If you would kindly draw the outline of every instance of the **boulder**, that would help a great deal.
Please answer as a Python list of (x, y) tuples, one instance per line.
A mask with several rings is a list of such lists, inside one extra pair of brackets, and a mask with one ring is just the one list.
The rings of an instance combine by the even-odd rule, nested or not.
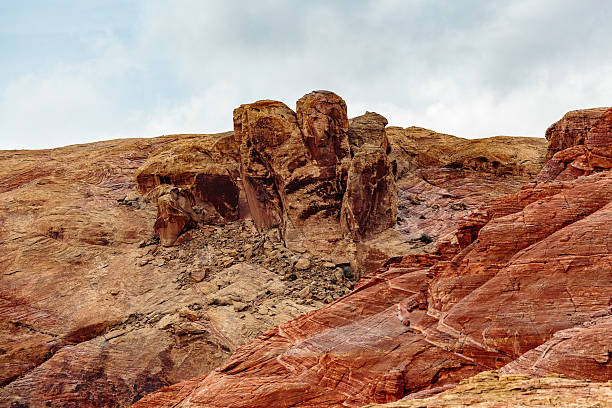
[(156, 199), (158, 212), (154, 227), (154, 233), (159, 238), (162, 245), (167, 246), (173, 245), (181, 234), (192, 228), (199, 218), (193, 209), (195, 202), (194, 198), (190, 191), (168, 185), (164, 185), (156, 188), (154, 192), (157, 197)]

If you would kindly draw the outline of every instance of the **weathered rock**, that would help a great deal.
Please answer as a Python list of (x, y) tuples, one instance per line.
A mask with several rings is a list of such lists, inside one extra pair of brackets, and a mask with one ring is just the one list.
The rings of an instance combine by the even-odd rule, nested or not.
[[(586, 330), (564, 331), (590, 322), (603, 310), (609, 310), (612, 269), (611, 232), (608, 227), (612, 219), (612, 171), (606, 170), (569, 181), (527, 185), (520, 191), (497, 201), (465, 221), (454, 240), (441, 241), (432, 255), (407, 256), (389, 266), (386, 271), (364, 281), (347, 297), (271, 330), (251, 344), (240, 349), (229, 361), (198, 384), (190, 383), (169, 401), (184, 407), (214, 406), (259, 407), (267, 406), (298, 407), (360, 406), (370, 402), (388, 402), (414, 392), (454, 384), (478, 371), (500, 368), (513, 361), (535, 360), (528, 352), (543, 354), (537, 347), (551, 340), (550, 358), (540, 357), (542, 373), (553, 370), (579, 377), (607, 378), (611, 363), (607, 347), (611, 339), (607, 324), (589, 326)], [(574, 338), (566, 343), (554, 343), (554, 333)], [(152, 394), (144, 400), (147, 406), (156, 406), (156, 395)], [(479, 171), (492, 171), (492, 167), (483, 165)], [(422, 200), (416, 198), (413, 205), (421, 205)]]
[[(554, 376), (542, 378), (531, 378), (527, 376), (515, 375), (499, 375), (494, 371), (487, 371), (465, 380), (455, 387), (441, 387), (430, 392), (425, 392), (415, 398), (409, 397), (393, 403), (381, 405), (368, 405), (367, 408), (411, 408), (434, 407), (439, 408), (472, 407), (508, 408), (515, 407), (562, 407), (575, 408), (593, 406), (606, 406), (612, 398), (612, 383), (594, 383), (587, 381), (570, 380)], [(442, 393), (429, 397), (437, 391)]]
[[(387, 250), (403, 253), (407, 224), (430, 229), (413, 232), (419, 237), (438, 230), (430, 244), (420, 243), (414, 254), (388, 261), (384, 271), (361, 282), (352, 294), (338, 300), (339, 294), (351, 287), (348, 263), (336, 273), (314, 256), (310, 269), (291, 274), (293, 254), (278, 275), (271, 270), (285, 253), (274, 229), (262, 235), (244, 221), (223, 228), (205, 225), (191, 232), (195, 239), (178, 248), (159, 246), (149, 239), (156, 209), (144, 200), (127, 199), (137, 189), (131, 174), (153, 152), (183, 146), (198, 157), (193, 148), (202, 137), (181, 135), (156, 139), (116, 141), (37, 152), (0, 152), (4, 165), (0, 170), (0, 363), (0, 405), (103, 406), (124, 406), (161, 387), (180, 382), (140, 401), (141, 406), (333, 407), (392, 401), (409, 394), (449, 386), (484, 369), (532, 367), (535, 375), (556, 371), (580, 378), (605, 379), (610, 367), (608, 315), (612, 280), (609, 224), (612, 216), (612, 172), (601, 167), (596, 174), (528, 185), (517, 193), (518, 184), (537, 171), (542, 143), (532, 139), (504, 138), (471, 144), (448, 136), (449, 146), (435, 147), (436, 135), (409, 139), (396, 157), (405, 157), (407, 172), (401, 176), (400, 217), (407, 217), (398, 228), (358, 243), (382, 262)], [(342, 188), (344, 159), (327, 160), (334, 139), (343, 139), (342, 120), (332, 112), (342, 104), (328, 95), (313, 95), (325, 108), (305, 108), (301, 123), (309, 123), (311, 140), (321, 140), (321, 166), (313, 161), (294, 112), (276, 102), (263, 102), (260, 113), (248, 106), (237, 118), (238, 128), (232, 137), (212, 137), (214, 148), (205, 148), (203, 164), (222, 165), (240, 188), (235, 146), (244, 146), (245, 140), (265, 140), (265, 144), (248, 151), (254, 184), (268, 179), (277, 195), (279, 212), (270, 214), (287, 238), (293, 230), (302, 254), (313, 230), (318, 234), (312, 248), (330, 247), (326, 228), (339, 226), (339, 217), (295, 219), (296, 209), (321, 186), (349, 196)], [(203, 199), (189, 210), (187, 191), (192, 193), (198, 174), (211, 174), (206, 170), (195, 174), (179, 173), (171, 180), (144, 178), (151, 198), (177, 195), (168, 209), (197, 218), (199, 205), (210, 205), (209, 213), (222, 215), (212, 202)], [(602, 121), (580, 152), (606, 157), (608, 128)], [(252, 234), (258, 237), (250, 242), (251, 262), (270, 265), (270, 270), (241, 263), (241, 242)], [(504, 192), (514, 193), (463, 219), (477, 204), (489, 202)], [(382, 145), (353, 143), (355, 157), (372, 147), (382, 156)], [(190, 276), (191, 265), (213, 271), (196, 283)], [(309, 174), (313, 181), (290, 191), (287, 182)], [(310, 312), (269, 331), (250, 344), (264, 329), (306, 312)], [(333, 278), (315, 280), (315, 274), (335, 274), (334, 292), (327, 292)], [(305, 163), (289, 172), (289, 164), (301, 152)], [(332, 303), (315, 312), (309, 311), (323, 299)], [(236, 354), (217, 370), (202, 378), (237, 349)], [(232, 246), (213, 252), (211, 245)], [(332, 211), (342, 213), (336, 201)]]
[(533, 177), (538, 173), (544, 164), (544, 154), (546, 147), (546, 141), (540, 138), (535, 138), (500, 136), (480, 139), (464, 139), (418, 127), (401, 128), (397, 127), (386, 127), (386, 133), (391, 145), (390, 159), (397, 162), (397, 172), (400, 179), (410, 175), (414, 170), (426, 168), (442, 168), (470, 170), (493, 174), (497, 176), (514, 176)]
[[(248, 407), (334, 407), (342, 405), (358, 407), (370, 402), (388, 402), (398, 399), (408, 391), (417, 390), (432, 382), (451, 383), (482, 370), (477, 364), (428, 342), (426, 338), (397, 319), (397, 305), (402, 299), (419, 293), (425, 280), (424, 271), (414, 268), (392, 268), (386, 273), (363, 284), (348, 297), (268, 331), (254, 343), (240, 349), (231, 360), (198, 384), (184, 384), (182, 393), (170, 396), (168, 392), (163, 394), (164, 401), (186, 407), (220, 407), (225, 406)], [(151, 394), (140, 402), (137, 407), (162, 406), (157, 394)]]
[(499, 370), (503, 374), (524, 374), (534, 376), (543, 376), (561, 373), (570, 378), (604, 382), (612, 379), (611, 349), (612, 339), (612, 311), (610, 307), (594, 313), (605, 316), (587, 322), (582, 326), (578, 326), (556, 332), (551, 339), (521, 356)]
[(584, 145), (587, 134), (596, 123), (600, 120), (601, 116), (608, 108), (595, 108), (591, 109), (576, 110), (566, 113), (560, 120), (549, 127), (546, 131), (546, 138), (549, 142), (548, 150), (546, 156), (546, 160), (550, 160), (554, 154), (573, 146)]
[(350, 157), (348, 138), (349, 125), (346, 104), (342, 98), (332, 92), (326, 91), (314, 91), (297, 100), (296, 109), (298, 123), (303, 135), (303, 139), (313, 161), (320, 169), (319, 177), (336, 181), (338, 192), (342, 191)]
[[(298, 279), (292, 282), (296, 289), (285, 296), (288, 287), (274, 273), (259, 267), (245, 267), (239, 260), (242, 241), (254, 248), (260, 239), (250, 221), (228, 223), (223, 228), (205, 225), (191, 231), (194, 239), (179, 246), (163, 247), (150, 237), (157, 212), (156, 205), (136, 196), (137, 188), (133, 175), (154, 151), (169, 151), (172, 145), (207, 139), (206, 135), (177, 135), (148, 139), (125, 139), (37, 151), (0, 151), (0, 276), (0, 406), (103, 407), (122, 407), (161, 387), (205, 374), (226, 359), (236, 347), (254, 338), (270, 327), (317, 307), (321, 303), (299, 304), (297, 293), (302, 286), (316, 280), (318, 286), (328, 288), (323, 274), (308, 274), (308, 283)], [(213, 295), (224, 287), (244, 297), (255, 291), (259, 294), (253, 302), (265, 304), (274, 314), (255, 318), (248, 310), (234, 311), (232, 298), (229, 306), (206, 306), (208, 293), (200, 291), (209, 280), (215, 283)], [(181, 194), (193, 191), (186, 187), (161, 184), (148, 193), (152, 201), (160, 191), (177, 192), (183, 209), (189, 206)], [(217, 262), (226, 246), (234, 251), (232, 271), (226, 273)], [(256, 252), (250, 263), (263, 264), (264, 256)], [(197, 276), (197, 272), (207, 270), (209, 275)]]
[[(283, 217), (283, 210), (279, 192), (275, 184), (274, 175), (270, 166), (265, 160), (269, 158), (270, 152), (265, 152), (266, 146), (269, 150), (276, 148), (293, 134), (293, 140), (300, 136), (296, 135), (297, 125), (292, 129), (291, 124), (281, 120), (286, 115), (294, 114), (290, 109), (283, 104), (272, 101), (261, 101), (254, 104), (242, 106), (234, 110), (234, 132), (237, 139), (241, 142), (240, 151), (241, 158), (240, 165), (241, 175), (251, 215), (259, 227), (266, 228), (277, 226), (281, 224)], [(306, 157), (297, 157), (295, 167), (306, 162)], [(256, 122), (262, 127), (257, 128)]]
[(381, 115), (374, 112), (366, 112), (365, 114), (349, 120), (349, 127), (348, 134), (351, 151), (351, 155), (354, 156), (360, 150), (361, 146), (367, 145), (371, 145), (382, 148), (388, 154), (392, 151), (386, 133), (385, 128), (388, 123), (387, 119)]
[[(234, 122), (240, 124), (236, 131), (242, 139), (241, 151), (242, 159), (241, 167), (247, 196), (253, 217), (258, 225), (263, 228), (279, 225), (282, 230), (284, 239), (288, 246), (306, 246), (313, 252), (330, 252), (329, 242), (342, 242), (343, 238), (339, 226), (339, 214), (341, 205), (342, 193), (336, 182), (335, 165), (330, 164), (329, 150), (321, 149), (321, 158), (325, 158), (320, 166), (312, 158), (302, 138), (302, 134), (297, 122), (296, 114), (282, 103), (271, 101), (261, 101), (248, 105), (243, 105), (234, 112), (236, 116), (240, 115), (241, 119)], [(314, 130), (319, 128), (311, 124)], [(319, 120), (312, 123), (323, 123)]]
[[(262, 101), (241, 106), (234, 111), (235, 136), (241, 141), (241, 169), (243, 181), (252, 215), (260, 228), (280, 226), (285, 244), (291, 248), (304, 247), (314, 253), (334, 254), (345, 258), (350, 252), (350, 240), (345, 239), (344, 233), (349, 232), (358, 240), (386, 229), (395, 224), (396, 192), (390, 163), (381, 147), (387, 145), (383, 124), (378, 123), (370, 136), (365, 125), (355, 131), (354, 145), (367, 142), (362, 153), (351, 160), (348, 135), (349, 127), (345, 103), (339, 96), (327, 91), (316, 91), (302, 97), (297, 103), (297, 114), (280, 102)], [(340, 223), (343, 201), (346, 208), (344, 228)], [(351, 174), (350, 187), (346, 184), (350, 167)]]
[(397, 220), (397, 189), (394, 175), (386, 153), (382, 148), (371, 145), (364, 145), (352, 159), (348, 177), (346, 192), (344, 196), (341, 214), (342, 225), (352, 236), (355, 241), (361, 241), (380, 233), (396, 224)]
[(565, 134), (564, 145), (575, 143), (563, 150), (556, 152), (538, 175), (537, 182), (542, 183), (557, 180), (570, 180), (599, 171), (612, 168), (612, 107), (599, 113), (597, 119), (591, 119), (587, 130), (579, 133), (574, 139)]
[(180, 235), (193, 227), (199, 218), (193, 209), (195, 201), (190, 191), (181, 189), (170, 185), (159, 186), (155, 192), (158, 211), (157, 218), (153, 227), (155, 235), (160, 238), (161, 244), (165, 246), (172, 246)]
[[(238, 164), (235, 160), (237, 143), (233, 133), (229, 132), (219, 135), (203, 135), (199, 137), (191, 135), (184, 135), (178, 140), (167, 145), (152, 154), (135, 174), (139, 192), (159, 204), (155, 233), (159, 235), (161, 229), (172, 231), (164, 241), (164, 245), (172, 245), (178, 236), (199, 222), (213, 223), (237, 220), (240, 214), (240, 194), (238, 176)], [(166, 190), (178, 187), (182, 196), (189, 197), (190, 209), (178, 210), (181, 205), (167, 197), (157, 200)], [(161, 187), (164, 192), (158, 191)], [(179, 218), (178, 213), (183, 214)], [(171, 218), (170, 213), (174, 214)]]
[(309, 268), (310, 268), (311, 264), (310, 260), (309, 260), (305, 258), (301, 258), (296, 262), (295, 267), (298, 270), (305, 270)]

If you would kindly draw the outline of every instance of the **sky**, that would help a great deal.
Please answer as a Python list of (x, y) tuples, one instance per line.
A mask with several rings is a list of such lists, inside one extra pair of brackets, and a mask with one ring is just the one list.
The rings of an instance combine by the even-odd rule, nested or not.
[(349, 118), (370, 110), (384, 115), (392, 126), (419, 126), (468, 138), (502, 135), (543, 136), (546, 128), (569, 110), (612, 105), (612, 0), (444, 0), (309, 0), (216, 0), (122, 0), (22, 0), (0, 2), (0, 149), (45, 148), (125, 137), (148, 137), (176, 133), (210, 133), (232, 130), (232, 110), (241, 104), (263, 99), (277, 99), (295, 109), (295, 101), (312, 90), (325, 89), (336, 92), (347, 102)]

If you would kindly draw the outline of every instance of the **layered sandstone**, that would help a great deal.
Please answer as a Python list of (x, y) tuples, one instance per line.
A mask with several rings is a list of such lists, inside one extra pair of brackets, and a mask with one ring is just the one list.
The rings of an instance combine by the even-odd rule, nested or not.
[(173, 245), (180, 236), (199, 222), (212, 223), (221, 223), (238, 219), (240, 211), (239, 166), (236, 156), (237, 145), (232, 132), (218, 135), (208, 135), (196, 138), (192, 136), (183, 137), (164, 146), (151, 154), (135, 174), (139, 192), (158, 205), (157, 221), (154, 226), (155, 233), (166, 246)]
[[(612, 142), (609, 136), (612, 131), (612, 108), (588, 111), (591, 115), (598, 113), (590, 118), (589, 125), (587, 129), (574, 138), (568, 137), (567, 133), (559, 133), (551, 132), (549, 138), (551, 146), (562, 145), (567, 148), (555, 152), (537, 178), (537, 182), (550, 182), (554, 180), (570, 180), (599, 171), (612, 168)], [(553, 129), (566, 121), (565, 117), (551, 128)], [(556, 150), (549, 148), (549, 154)]]
[[(386, 119), (372, 112), (347, 122), (344, 102), (334, 94), (317, 91), (302, 98), (296, 112), (273, 100), (242, 106), (235, 118), (236, 132), (217, 135), (177, 135), (151, 139), (122, 140), (33, 152), (0, 152), (4, 165), (0, 172), (0, 405), (15, 406), (161, 406), (328, 407), (390, 402), (416, 392), (438, 392), (484, 370), (500, 368), (502, 372), (541, 375), (561, 373), (571, 378), (604, 380), (609, 376), (610, 262), (611, 173), (605, 166), (594, 166), (592, 171), (525, 185), (542, 164), (545, 145), (536, 139), (502, 137), (473, 142), (417, 128), (386, 128)], [(359, 261), (373, 270), (385, 262), (385, 269), (361, 282), (352, 294), (354, 272), (347, 263), (308, 255), (309, 238), (316, 238), (310, 249), (341, 235), (344, 240), (357, 240)], [(610, 123), (604, 117), (586, 133), (583, 144), (567, 147), (599, 159), (609, 157)], [(310, 210), (304, 220), (299, 218), (321, 190), (326, 194), (341, 194), (329, 212)], [(270, 207), (252, 206), (248, 195), (278, 198)], [(331, 226), (334, 231), (325, 237), (308, 237), (309, 232)], [(506, 194), (510, 194), (476, 212), (472, 211)], [(595, 395), (603, 390), (595, 385), (587, 390)], [(396, 205), (399, 223), (390, 220)], [(255, 189), (247, 194), (247, 176)], [(573, 385), (554, 383), (560, 389)]]
[(545, 137), (549, 141), (549, 145), (546, 160), (550, 160), (555, 153), (577, 145), (583, 145), (587, 134), (608, 108), (603, 107), (597, 108), (569, 111), (560, 120), (549, 127), (546, 131)]
[[(397, 175), (398, 201), (398, 217), (396, 226), (376, 236), (357, 243), (357, 262), (366, 274), (373, 272), (390, 258), (412, 253), (437, 252), (437, 241), (442, 240), (452, 244), (456, 240), (455, 231), (460, 228), (467, 216), (482, 206), (508, 194), (515, 193), (526, 183), (532, 180), (543, 166), (547, 140), (541, 138), (511, 137), (498, 137), (470, 140), (415, 127), (402, 128), (389, 126), (385, 131), (391, 150), (389, 158)], [(364, 128), (359, 122), (369, 123), (369, 131), (376, 133), (383, 121), (375, 122), (376, 114), (369, 113), (351, 120), (351, 127)]]
[(523, 407), (565, 407), (569, 408), (606, 406), (612, 399), (612, 382), (602, 383), (593, 383), (589, 381), (571, 380), (555, 376), (540, 378), (531, 378), (527, 376), (515, 375), (499, 375), (494, 371), (487, 371), (461, 382), (461, 384), (448, 390), (440, 389), (441, 393), (430, 397), (425, 394), (414, 398), (408, 397), (397, 402), (383, 405), (368, 405), (368, 408), (418, 408), (427, 407), (446, 408), (463, 407), (500, 408)]
[[(191, 382), (164, 391), (162, 401), (154, 393), (136, 406), (154, 407), (169, 403), (182, 407), (219, 407), (229, 405), (239, 407), (315, 407), (360, 406), (374, 402), (390, 402), (411, 393), (442, 390), (478, 372), (507, 366), (509, 373), (526, 371), (532, 375), (547, 375), (553, 372), (576, 378), (602, 380), (610, 379), (609, 330), (612, 251), (609, 224), (612, 220), (612, 171), (602, 169), (596, 173), (568, 180), (526, 185), (522, 190), (501, 199), (471, 215), (448, 241), (439, 241), (435, 251), (428, 255), (409, 255), (400, 260), (391, 260), (386, 270), (361, 283), (354, 292), (336, 302), (272, 329), (252, 343), (239, 349), (228, 362), (198, 382)], [(612, 136), (603, 125), (597, 128), (600, 151), (607, 153), (607, 142)], [(608, 388), (596, 387), (598, 398), (607, 398)], [(440, 153), (451, 158), (454, 153)], [(572, 387), (570, 382), (558, 387)]]
[[(250, 219), (226, 223), (222, 226), (202, 224), (186, 233), (191, 238), (171, 247), (160, 246), (152, 236), (155, 222), (192, 213), (184, 222), (205, 214), (194, 212), (199, 204), (191, 194), (199, 173), (190, 173), (190, 160), (201, 157), (192, 147), (226, 139), (223, 135), (178, 135), (149, 139), (128, 139), (73, 146), (53, 150), (0, 152), (3, 164), (0, 175), (0, 406), (105, 407), (127, 406), (160, 387), (203, 375), (218, 366), (237, 348), (273, 326), (343, 296), (353, 284), (348, 277), (334, 275), (335, 264), (288, 250), (274, 231), (259, 233)], [(139, 195), (133, 173), (152, 164), (155, 157), (178, 146), (190, 147), (184, 158), (184, 185), (161, 184), (150, 189), (151, 203)], [(174, 174), (183, 164), (177, 162), (158, 160), (159, 178)], [(158, 225), (158, 231), (181, 224), (175, 218), (165, 226)], [(307, 258), (308, 267), (294, 268), (298, 261)], [(177, 235), (177, 231), (168, 231), (163, 237)], [(164, 174), (162, 165), (173, 170)]]
[[(166, 184), (178, 188), (181, 194), (166, 195), (159, 203), (155, 232), (164, 245), (172, 245), (188, 230), (198, 223), (210, 224), (252, 217), (260, 231), (278, 227), (287, 246), (296, 249), (305, 248), (314, 254), (325, 254), (335, 260), (349, 262), (354, 256), (353, 242), (369, 238), (393, 226), (396, 222), (397, 206), (394, 165), (388, 158), (389, 146), (385, 131), (386, 119), (376, 113), (355, 119), (353, 129), (349, 132), (346, 104), (338, 95), (328, 91), (314, 91), (298, 100), (295, 112), (281, 102), (265, 100), (243, 105), (234, 110), (234, 132), (203, 140), (178, 141), (154, 153), (138, 171), (136, 177), (140, 192), (155, 201)], [(173, 197), (184, 196), (183, 202), (190, 202), (193, 210), (186, 208)]]

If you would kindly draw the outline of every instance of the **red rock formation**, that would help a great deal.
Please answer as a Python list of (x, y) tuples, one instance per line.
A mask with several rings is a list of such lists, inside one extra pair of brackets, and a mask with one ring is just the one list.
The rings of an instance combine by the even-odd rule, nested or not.
[(608, 315), (585, 322), (582, 326), (578, 326), (556, 332), (551, 339), (526, 353), (500, 370), (501, 374), (525, 374), (535, 376), (543, 376), (561, 373), (570, 378), (605, 382), (612, 379), (612, 370), (610, 344), (612, 329), (612, 310), (608, 308), (594, 314)]
[(391, 164), (388, 159), (386, 152), (381, 148), (373, 145), (364, 145), (353, 158), (348, 175), (347, 188), (344, 198), (341, 215), (342, 224), (345, 230), (350, 232), (354, 240), (358, 242), (378, 234), (395, 225), (397, 217), (397, 190)]
[[(367, 123), (353, 131), (355, 146), (366, 143), (353, 159), (349, 150), (349, 127), (345, 102), (336, 94), (326, 91), (317, 91), (306, 95), (297, 102), (297, 114), (280, 102), (262, 101), (241, 106), (234, 111), (235, 137), (241, 141), (241, 172), (252, 216), (262, 229), (280, 225), (286, 244), (290, 247), (304, 247), (315, 253), (325, 253), (346, 258), (350, 240), (345, 239), (345, 233), (350, 233), (356, 241), (380, 232), (394, 225), (396, 220), (397, 198), (391, 164), (387, 159), (387, 152), (380, 147), (389, 145), (383, 130), (387, 120), (378, 115), (375, 132), (370, 135)], [(341, 227), (341, 211), (345, 214)], [(379, 117), (384, 121), (381, 127)]]
[[(239, 200), (238, 163), (234, 160), (235, 154), (231, 150), (237, 146), (233, 133), (226, 133), (221, 135), (198, 138), (187, 138), (176, 141), (153, 153), (135, 174), (139, 192), (158, 204), (158, 215), (154, 231), (164, 245), (173, 245), (178, 236), (195, 226), (198, 222), (219, 223), (238, 219), (240, 204)], [(170, 191), (180, 191), (182, 204), (177, 202), (177, 196), (172, 197), (166, 193)], [(184, 206), (188, 203), (188, 208)]]
[(425, 407), (446, 408), (469, 407), (522, 408), (535, 407), (560, 407), (575, 408), (591, 406), (607, 406), (612, 398), (612, 383), (594, 383), (587, 380), (572, 380), (554, 376), (533, 378), (522, 375), (502, 375), (494, 371), (486, 371), (463, 381), (457, 386), (438, 387), (437, 393), (423, 392), (412, 395), (394, 403), (379, 405), (368, 405), (367, 408), (421, 408)]
[[(164, 395), (165, 399), (184, 406), (215, 407), (235, 406), (240, 407), (334, 407), (344, 404), (348, 406), (360, 406), (368, 402), (390, 402), (431, 382), (444, 383), (468, 376), (484, 369), (467, 359), (443, 350), (398, 319), (398, 303), (407, 297), (418, 295), (423, 286), (426, 271), (418, 268), (394, 267), (385, 273), (370, 280), (346, 298), (267, 332), (254, 343), (240, 349), (231, 360), (198, 384), (190, 383), (181, 387), (182, 393), (170, 398), (168, 391)], [(141, 400), (135, 407), (157, 407), (157, 393)], [(191, 393), (185, 397), (186, 386), (192, 387)]]
[(169, 246), (174, 244), (180, 235), (193, 227), (197, 217), (193, 210), (195, 201), (190, 191), (168, 185), (164, 186), (159, 186), (156, 192), (155, 191), (158, 212), (156, 221), (153, 227), (156, 236), (160, 237), (160, 242), (165, 246)]
[[(322, 304), (322, 298), (303, 303), (296, 282), (281, 281), (273, 271), (240, 263), (249, 247), (251, 265), (271, 257), (252, 244), (262, 244), (261, 237), (248, 220), (223, 226), (203, 226), (191, 232), (193, 239), (178, 246), (163, 247), (151, 239), (157, 208), (138, 195), (133, 173), (153, 156), (160, 157), (169, 147), (185, 146), (188, 153), (174, 163), (205, 155), (192, 148), (225, 138), (221, 135), (176, 135), (149, 139), (116, 140), (40, 151), (0, 151), (0, 284), (0, 406), (103, 407), (125, 407), (160, 387), (206, 374), (226, 359), (234, 349), (271, 327)], [(161, 219), (186, 213), (199, 217), (204, 213), (190, 213), (188, 194), (199, 176), (184, 169), (186, 188), (163, 184), (150, 190), (152, 200), (162, 191)], [(230, 300), (223, 305), (208, 304), (210, 298), (216, 297), (221, 286), (236, 299), (246, 298), (250, 304), (238, 303), (238, 313)], [(331, 286), (320, 272), (306, 283), (320, 287)], [(276, 250), (283, 245), (266, 237), (266, 244)], [(226, 270), (228, 254), (233, 265), (230, 273)], [(172, 167), (172, 155), (166, 154), (168, 168)], [(276, 308), (267, 313), (263, 306)], [(158, 161), (159, 169), (163, 169), (163, 160)]]
[(571, 111), (565, 114), (562, 119), (550, 126), (546, 131), (546, 138), (549, 142), (548, 153), (547, 151), (546, 160), (550, 160), (555, 153), (577, 145), (583, 145), (587, 134), (600, 118), (607, 108), (595, 108), (589, 109)]
[(612, 107), (600, 113), (597, 119), (593, 119), (587, 132), (574, 140), (570, 140), (564, 139), (564, 145), (574, 142), (575, 144), (555, 153), (537, 177), (537, 181), (541, 183), (556, 180), (570, 180), (599, 171), (612, 168), (612, 128)]
[[(387, 402), (413, 392), (456, 382), (479, 370), (501, 367), (515, 360), (519, 369), (529, 363), (535, 374), (558, 372), (580, 378), (610, 379), (609, 345), (612, 339), (607, 317), (584, 329), (571, 329), (590, 322), (595, 316), (609, 313), (612, 283), (612, 235), (609, 225), (612, 220), (612, 171), (606, 170), (570, 180), (527, 185), (519, 192), (501, 199), (466, 223), (455, 243), (428, 257), (408, 256), (382, 273), (364, 282), (350, 295), (328, 306), (281, 325), (238, 351), (229, 361), (197, 384), (190, 383), (181, 388), (181, 395), (164, 394), (164, 398), (183, 407), (265, 407), (315, 407), (360, 406), (370, 402)], [(140, 406), (157, 407), (156, 394), (150, 394)], [(612, 134), (604, 133), (593, 140), (607, 141)], [(592, 345), (575, 349), (576, 344)]]
[(350, 158), (347, 133), (349, 129), (346, 104), (338, 95), (328, 91), (315, 91), (304, 96), (297, 101), (296, 108), (298, 123), (303, 135), (303, 139), (312, 159), (321, 170), (319, 177), (335, 179), (339, 193), (343, 188), (343, 181), (346, 175)]

